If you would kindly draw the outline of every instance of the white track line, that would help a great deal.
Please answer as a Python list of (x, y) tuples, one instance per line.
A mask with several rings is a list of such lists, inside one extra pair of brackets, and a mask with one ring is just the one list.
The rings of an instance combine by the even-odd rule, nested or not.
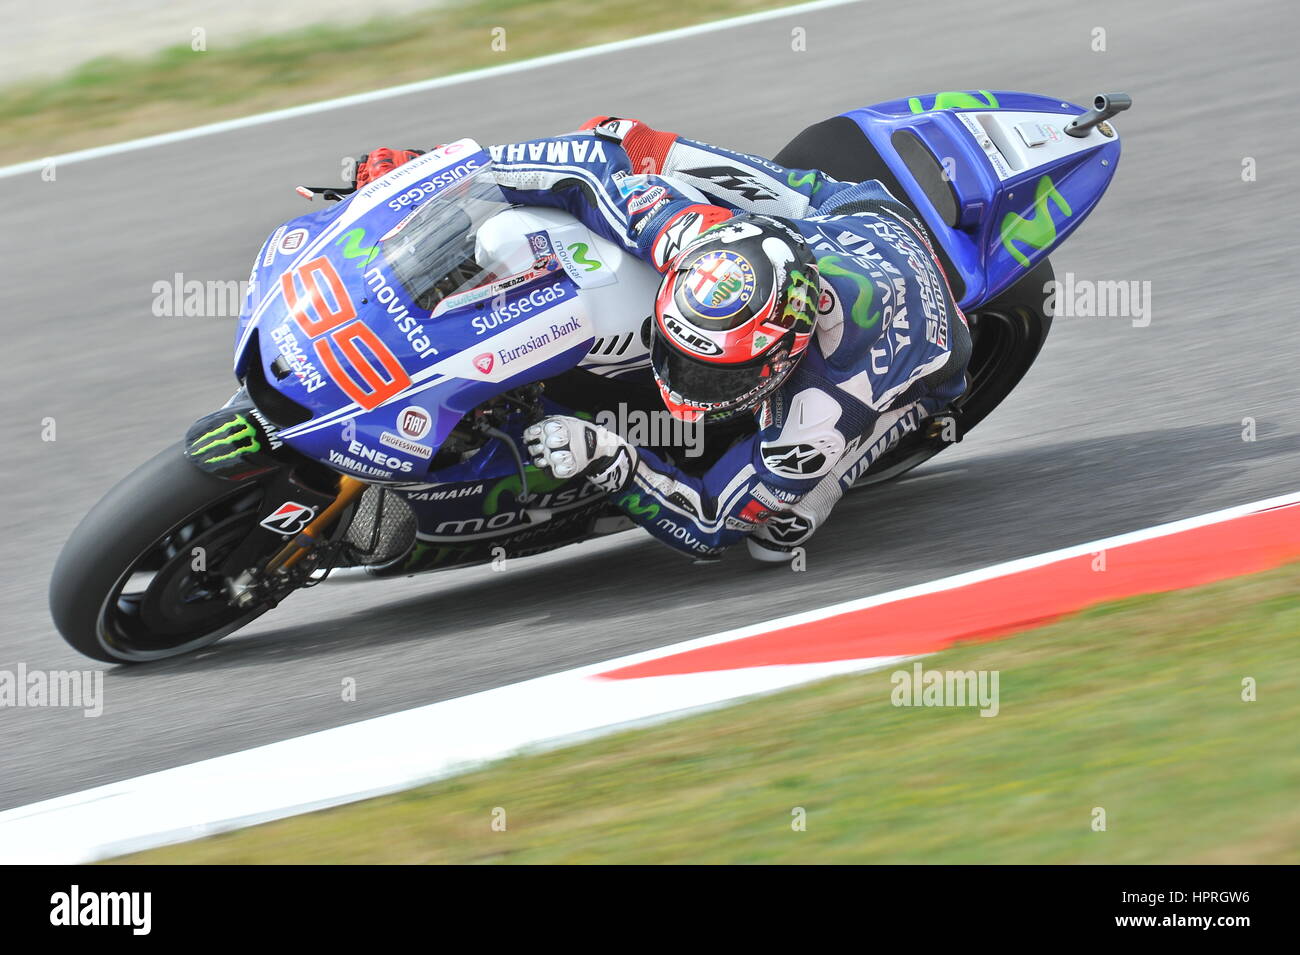
[(187, 840), (404, 789), (470, 769), (519, 751), (549, 748), (623, 728), (655, 722), (834, 675), (891, 666), (907, 658), (895, 656), (614, 680), (600, 678), (600, 674), (638, 663), (915, 596), (955, 588), (1068, 559), (1300, 503), (1298, 492), (1017, 560), (919, 585), (794, 615), (332, 729), (0, 812), (0, 863), (78, 863)]
[(600, 55), (682, 39), (703, 34), (855, 3), (862, 0), (817, 0), (813, 2), (784, 7), (544, 56), (302, 105), (283, 109), (29, 161), (0, 168), (0, 178), (38, 172), (52, 164), (66, 165), (230, 131), (377, 101), (409, 94), (458, 85)]

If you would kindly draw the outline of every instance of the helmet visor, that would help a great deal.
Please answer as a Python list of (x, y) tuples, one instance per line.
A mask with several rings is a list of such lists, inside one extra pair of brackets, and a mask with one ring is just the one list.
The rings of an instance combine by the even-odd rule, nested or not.
[(772, 357), (769, 352), (743, 364), (717, 364), (700, 361), (667, 346), (662, 336), (656, 332), (652, 340), (651, 357), (653, 366), (662, 383), (671, 391), (681, 396), (687, 404), (709, 409), (729, 408), (756, 400), (772, 375), (764, 372)]

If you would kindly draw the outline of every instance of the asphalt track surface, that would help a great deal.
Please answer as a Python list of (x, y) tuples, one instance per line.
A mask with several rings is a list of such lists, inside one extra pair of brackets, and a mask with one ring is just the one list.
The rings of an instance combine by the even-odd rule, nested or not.
[[(861, 104), (943, 89), (1021, 89), (1086, 101), (1098, 90), (1130, 91), (1135, 107), (1117, 122), (1125, 145), (1116, 180), (1099, 208), (1054, 258), (1058, 277), (1151, 282), (1152, 322), (1143, 328), (1126, 318), (1059, 318), (1042, 358), (1017, 392), (967, 440), (902, 483), (846, 499), (809, 548), (807, 572), (761, 569), (740, 550), (715, 566), (694, 566), (638, 532), (525, 562), (387, 582), (340, 583), (300, 593), (244, 631), (188, 659), (106, 671), (104, 715), (88, 720), (77, 709), (0, 709), (0, 809), (818, 606), (1294, 490), (1300, 481), (1295, 243), (1300, 137), (1294, 119), (1296, 6), (1286, 3), (1005, 3), (983, 10), (962, 2), (890, 4), (874, 1), (833, 9), (65, 166), (50, 183), (33, 173), (0, 180), (5, 415), (0, 423), (5, 472), (0, 561), (0, 669), (92, 667), (57, 637), (45, 609), (48, 574), (62, 541), (103, 490), (229, 396), (233, 318), (154, 318), (154, 281), (243, 279), (264, 235), (304, 207), (291, 186), (334, 181), (341, 158), (377, 144), (430, 144), (468, 135), (487, 143), (556, 134), (602, 111), (635, 116), (686, 135), (770, 155), (807, 123)], [(792, 28), (807, 30), (807, 52), (791, 51)], [(343, 679), (356, 679), (357, 702), (341, 701)], [(57, 441), (40, 440), (45, 417), (57, 420)], [(1243, 157), (1255, 158), (1258, 180), (1242, 181)], [(1095, 27), (1106, 29), (1107, 53), (1091, 49)], [(1241, 440), (1246, 417), (1255, 419), (1258, 441)]]

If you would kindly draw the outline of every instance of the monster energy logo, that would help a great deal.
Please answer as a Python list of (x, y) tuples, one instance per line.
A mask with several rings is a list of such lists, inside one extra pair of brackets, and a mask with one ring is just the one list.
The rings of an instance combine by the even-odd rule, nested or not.
[(365, 231), (360, 228), (355, 228), (344, 233), (336, 240), (335, 245), (346, 243), (343, 253), (345, 259), (362, 258), (357, 267), (364, 269), (377, 255), (379, 251), (379, 244), (363, 247), (359, 244), (365, 239)]
[(210, 452), (226, 451), (204, 459), (202, 463), (212, 464), (231, 459), (243, 454), (253, 453), (262, 450), (255, 426), (241, 413), (191, 442), (190, 454), (197, 457)]
[(1045, 175), (1038, 180), (1033, 203), (1033, 214), (1029, 219), (1010, 212), (1003, 218), (1001, 226), (1001, 240), (1004, 247), (1022, 266), (1029, 267), (1030, 259), (1013, 244), (1017, 241), (1041, 251), (1055, 242), (1057, 235), (1056, 225), (1051, 216), (1048, 206), (1049, 198), (1066, 217), (1072, 216), (1072, 211), (1065, 199), (1056, 189), (1049, 176)]
[(934, 102), (928, 110), (923, 106), (922, 101), (919, 97), (911, 97), (908, 101), (910, 111), (914, 114), (937, 110), (975, 108), (998, 108), (999, 104), (995, 96), (987, 91), (981, 89), (978, 93), (984, 97), (984, 102), (970, 93), (959, 91), (949, 91), (936, 94)]
[(790, 272), (786, 288), (786, 301), (781, 318), (792, 320), (792, 324), (804, 323), (812, 327), (813, 321), (811, 316), (814, 306), (816, 291), (809, 276), (801, 271), (796, 270)]

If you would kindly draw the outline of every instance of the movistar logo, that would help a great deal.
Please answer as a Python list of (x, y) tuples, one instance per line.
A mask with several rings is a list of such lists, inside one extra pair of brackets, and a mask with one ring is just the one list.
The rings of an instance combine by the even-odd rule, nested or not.
[(829, 255), (818, 258), (818, 264), (822, 273), (848, 279), (856, 285), (857, 292), (850, 310), (850, 317), (855, 324), (862, 328), (872, 328), (879, 322), (881, 315), (879, 308), (873, 314), (870, 309), (874, 299), (875, 287), (871, 278), (858, 271), (847, 269), (839, 264), (840, 256)]
[(1029, 219), (1010, 212), (1003, 218), (1001, 226), (1001, 240), (1004, 247), (1022, 266), (1029, 267), (1030, 259), (1013, 244), (1019, 242), (1039, 250), (1045, 249), (1056, 240), (1057, 230), (1047, 205), (1050, 199), (1067, 218), (1073, 214), (1068, 203), (1055, 187), (1049, 176), (1044, 175), (1037, 183), (1033, 205), (1033, 214)]
[(567, 246), (576, 263), (585, 267), (588, 272), (601, 269), (601, 262), (588, 256), (589, 247), (587, 243), (577, 242)]
[(261, 450), (261, 446), (255, 426), (240, 413), (235, 417), (194, 440), (191, 445), (190, 454), (196, 457), (212, 452), (214, 456), (204, 458), (203, 463), (212, 464), (231, 459), (243, 454), (253, 453)]
[(922, 100), (918, 97), (911, 97), (908, 101), (910, 111), (914, 114), (937, 110), (973, 108), (998, 108), (999, 104), (995, 96), (987, 91), (980, 89), (979, 94), (984, 97), (984, 102), (971, 93), (960, 91), (949, 91), (936, 94), (933, 104), (927, 109), (923, 105)]
[(796, 189), (806, 185), (812, 185), (811, 194), (814, 197), (824, 184), (818, 180), (816, 172), (812, 171), (806, 171), (803, 176), (796, 178), (795, 171), (792, 170), (787, 173), (787, 182), (790, 187)]
[(344, 233), (336, 240), (335, 245), (346, 243), (343, 253), (344, 258), (349, 259), (362, 258), (357, 267), (364, 269), (379, 253), (379, 244), (363, 247), (359, 244), (365, 239), (365, 231), (360, 228), (355, 228)]
[(652, 502), (643, 504), (638, 493), (627, 493), (616, 504), (631, 516), (645, 517), (652, 521), (657, 518), (660, 508), (658, 503)]
[[(527, 503), (520, 499), (522, 484), (520, 477), (516, 474), (502, 479), (496, 483), (486, 495), (483, 505), (483, 511), (487, 516), (495, 515), (499, 509), (501, 496), (506, 493), (512, 494), (518, 504)], [(539, 493), (545, 493), (556, 489), (565, 484), (568, 479), (558, 479), (532, 465), (525, 465), (525, 471), (528, 482), (530, 499)]]

